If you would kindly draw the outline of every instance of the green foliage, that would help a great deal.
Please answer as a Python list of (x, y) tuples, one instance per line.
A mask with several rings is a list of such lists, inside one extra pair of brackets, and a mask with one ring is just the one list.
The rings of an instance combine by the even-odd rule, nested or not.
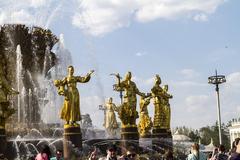
[(198, 142), (200, 137), (199, 135), (199, 131), (191, 128), (185, 127), (187, 126), (181, 126), (183, 127), (178, 127), (175, 129), (174, 130), (174, 134), (177, 130), (179, 134), (185, 135), (189, 137), (193, 142)]
[[(219, 146), (219, 134), (218, 123), (216, 122), (215, 124), (211, 126), (203, 127), (199, 129), (201, 137), (201, 143), (205, 145), (207, 145), (211, 142), (211, 138), (213, 139), (213, 143), (215, 146)], [(222, 130), (222, 143), (226, 148), (227, 149), (231, 148), (230, 147), (230, 140), (229, 136), (228, 129), (227, 125), (226, 125), (223, 123), (221, 127), (222, 127), (221, 132)]]
[[(201, 144), (206, 145), (210, 144), (211, 140), (212, 139), (213, 139), (213, 143), (215, 146), (219, 146), (219, 135), (218, 124), (217, 121), (214, 125), (210, 126), (206, 126), (199, 129), (200, 130), (195, 130), (191, 128), (185, 127), (187, 126), (178, 127), (173, 130), (173, 134), (174, 133), (178, 130), (178, 133), (181, 134), (188, 136), (193, 142), (199, 142), (200, 139), (201, 143)], [(230, 140), (228, 131), (229, 123), (231, 122), (228, 122), (226, 126), (223, 122), (222, 127), (222, 142), (226, 149), (229, 149), (230, 147)]]

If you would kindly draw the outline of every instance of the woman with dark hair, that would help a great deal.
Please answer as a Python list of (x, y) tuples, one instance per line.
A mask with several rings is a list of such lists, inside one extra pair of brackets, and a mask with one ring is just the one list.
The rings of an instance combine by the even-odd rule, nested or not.
[(191, 146), (191, 154), (189, 154), (186, 160), (207, 160), (207, 158), (205, 154), (199, 151), (199, 144), (195, 143)]
[(51, 153), (50, 149), (48, 145), (44, 145), (40, 153), (36, 156), (35, 160), (50, 160), (51, 154)]
[(221, 146), (220, 144), (218, 148), (218, 152), (213, 158), (213, 160), (227, 160), (228, 158), (228, 157), (225, 153), (225, 146), (221, 144)]
[(231, 156), (230, 154), (229, 160), (240, 160), (240, 138), (236, 138), (232, 145)]

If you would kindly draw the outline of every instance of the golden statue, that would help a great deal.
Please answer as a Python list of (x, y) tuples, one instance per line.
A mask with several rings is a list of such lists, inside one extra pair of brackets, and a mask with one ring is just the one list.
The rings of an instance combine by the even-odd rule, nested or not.
[(105, 105), (104, 108), (105, 106), (106, 112), (104, 126), (106, 128), (107, 132), (109, 135), (110, 136), (115, 136), (116, 134), (116, 130), (118, 127), (118, 125), (114, 111), (118, 111), (118, 109), (114, 103), (112, 102), (113, 100), (111, 96), (108, 101)]
[(57, 88), (58, 86), (58, 94), (63, 96), (65, 97), (63, 106), (61, 111), (60, 118), (66, 121), (66, 125), (72, 124), (71, 125), (79, 126), (78, 122), (77, 124), (76, 122), (81, 120), (80, 107), (80, 102), (79, 93), (77, 87), (77, 82), (84, 83), (88, 82), (90, 80), (91, 76), (91, 75), (94, 71), (95, 70), (91, 70), (85, 77), (78, 76), (74, 76), (73, 74), (74, 72), (74, 68), (73, 66), (69, 66), (68, 69), (68, 76), (66, 77), (62, 80), (55, 80), (54, 83)]
[(147, 106), (149, 105), (151, 97), (146, 97), (148, 98), (141, 97), (140, 100), (140, 120), (138, 125), (138, 129), (141, 137), (142, 137), (146, 136), (151, 135), (150, 131), (152, 127), (152, 122), (150, 117), (149, 116)]
[(140, 92), (137, 87), (135, 83), (132, 81), (131, 80), (131, 76), (132, 78), (131, 72), (127, 72), (125, 79), (126, 80), (120, 81), (120, 75), (118, 74), (116, 74), (117, 80), (117, 84), (114, 85), (114, 88), (116, 91), (125, 92), (123, 102), (120, 107), (118, 112), (120, 120), (122, 121), (122, 127), (130, 126), (132, 127), (136, 127), (136, 120), (138, 117), (138, 112), (136, 111), (137, 95), (139, 95), (145, 97), (145, 94)]
[(155, 83), (152, 89), (151, 90), (151, 94), (153, 98), (153, 101), (155, 109), (154, 114), (153, 127), (158, 128), (163, 128), (164, 126), (164, 115), (163, 102), (162, 98), (163, 100), (163, 90), (160, 86), (161, 82), (161, 79), (159, 75), (156, 75), (155, 79)]
[(13, 113), (14, 115), (15, 111), (14, 109), (9, 107), (10, 103), (8, 98), (9, 98), (10, 94), (11, 95), (19, 94), (19, 92), (18, 92), (11, 88), (11, 87), (8, 83), (3, 73), (2, 68), (0, 68), (0, 128), (4, 129), (5, 128), (5, 124), (8, 117), (9, 118)]
[(164, 85), (163, 88), (163, 94), (164, 92), (163, 101), (164, 110), (165, 118), (165, 128), (168, 130), (170, 130), (171, 112), (171, 107), (170, 109), (169, 99), (173, 97), (173, 96), (168, 93), (168, 85)]

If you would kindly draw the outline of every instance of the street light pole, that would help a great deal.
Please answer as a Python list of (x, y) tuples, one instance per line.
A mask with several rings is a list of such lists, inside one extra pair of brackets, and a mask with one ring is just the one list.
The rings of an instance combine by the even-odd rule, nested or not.
[(222, 140), (221, 127), (221, 120), (220, 105), (219, 89), (219, 84), (227, 82), (226, 81), (225, 76), (223, 75), (218, 75), (217, 73), (217, 69), (216, 72), (215, 70), (216, 74), (217, 75), (208, 77), (208, 83), (213, 84), (216, 86), (215, 91), (216, 89), (217, 105), (218, 120), (219, 136), (219, 143), (222, 144)]

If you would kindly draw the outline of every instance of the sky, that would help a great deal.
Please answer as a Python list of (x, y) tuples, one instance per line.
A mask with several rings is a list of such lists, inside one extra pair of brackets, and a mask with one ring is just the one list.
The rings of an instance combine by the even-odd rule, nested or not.
[[(119, 93), (112, 90), (112, 86), (115, 82), (115, 78), (110, 76), (111, 73), (119, 73), (123, 77), (127, 71), (131, 71), (139, 90), (146, 93), (150, 92), (154, 83), (153, 79), (156, 74), (160, 75), (163, 84), (169, 84), (169, 93), (174, 96), (170, 101), (172, 113), (171, 118), (171, 126), (175, 127), (184, 125), (195, 129), (216, 123), (217, 113), (215, 89), (213, 85), (208, 84), (208, 77), (214, 75), (217, 68), (219, 74), (225, 75), (227, 82), (220, 85), (220, 98), (222, 122), (226, 123), (233, 118), (238, 118), (240, 111), (240, 44), (240, 8), (240, 1), (236, 0), (100, 0), (0, 0), (0, 24), (11, 23), (22, 23), (28, 25), (40, 26), (49, 29), (57, 36), (63, 33), (65, 46), (71, 53), (76, 75), (83, 75), (92, 69), (96, 70), (89, 83), (78, 85), (81, 98), (81, 112), (90, 114), (95, 126), (102, 129), (103, 121), (103, 112), (98, 109), (98, 105), (103, 103), (106, 98), (113, 97), (115, 103), (120, 104)], [(154, 107), (151, 102), (149, 106), (150, 117), (153, 117)]]

